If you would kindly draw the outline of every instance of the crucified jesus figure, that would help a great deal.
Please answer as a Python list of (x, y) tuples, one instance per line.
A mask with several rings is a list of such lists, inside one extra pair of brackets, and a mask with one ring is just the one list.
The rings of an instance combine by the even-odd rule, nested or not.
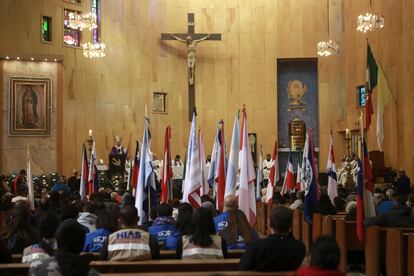
[(190, 36), (187, 36), (186, 39), (182, 39), (176, 35), (172, 34), (172, 37), (178, 41), (185, 43), (187, 46), (188, 52), (187, 59), (189, 83), (190, 85), (194, 85), (195, 71), (195, 67), (197, 59), (196, 58), (196, 47), (197, 43), (205, 40), (210, 38), (212, 34), (209, 34), (199, 39), (195, 40)]

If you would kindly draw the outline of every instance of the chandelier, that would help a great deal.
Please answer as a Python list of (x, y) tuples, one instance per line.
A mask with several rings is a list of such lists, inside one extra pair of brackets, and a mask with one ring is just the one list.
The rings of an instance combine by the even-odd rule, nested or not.
[(105, 57), (105, 49), (106, 45), (103, 43), (97, 43), (93, 44), (89, 42), (82, 44), (83, 48), (83, 55), (87, 58), (100, 58)]
[(71, 12), (72, 13), (69, 13), (68, 27), (74, 29), (78, 29), (82, 31), (82, 30), (87, 29), (91, 30), (97, 28), (97, 19), (96, 15), (90, 12), (90, 13), (83, 14), (79, 14)]
[(381, 30), (384, 26), (384, 17), (377, 14), (366, 13), (365, 15), (359, 15), (357, 21), (357, 30), (364, 33), (371, 31)]
[(339, 44), (331, 40), (327, 41), (322, 41), (317, 44), (317, 52), (319, 56), (323, 56), (328, 57), (328, 56), (337, 55), (339, 52)]
[[(339, 52), (339, 45), (338, 43), (331, 40), (327, 41), (321, 41), (317, 43), (317, 54), (320, 56), (326, 57), (334, 55), (337, 55)], [(330, 13), (329, 0), (327, 0), (327, 28), (328, 38), (330, 34)]]

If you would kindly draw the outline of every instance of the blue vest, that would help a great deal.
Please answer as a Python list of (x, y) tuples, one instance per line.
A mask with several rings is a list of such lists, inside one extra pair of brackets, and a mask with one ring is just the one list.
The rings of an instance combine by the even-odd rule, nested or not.
[(103, 228), (100, 228), (95, 231), (90, 233), (86, 233), (85, 241), (84, 252), (100, 252), (104, 242), (107, 238), (109, 236), (110, 232)]
[(228, 212), (224, 212), (214, 218), (214, 221), (217, 234), (218, 233), (222, 231), (227, 227), (228, 223), (227, 221), (228, 217)]
[(176, 250), (177, 244), (179, 239), (180, 240), (182, 236), (181, 233), (181, 231), (177, 229), (174, 233), (166, 238), (165, 243), (166, 250)]
[(176, 230), (175, 224), (165, 223), (159, 224), (154, 224), (148, 228), (148, 233), (156, 238), (162, 250), (165, 248), (165, 242), (167, 237), (172, 235)]

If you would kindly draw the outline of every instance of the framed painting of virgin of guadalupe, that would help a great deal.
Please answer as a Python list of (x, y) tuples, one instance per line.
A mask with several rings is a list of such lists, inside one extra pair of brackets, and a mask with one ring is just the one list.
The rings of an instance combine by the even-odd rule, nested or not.
[(10, 77), (9, 82), (9, 136), (50, 136), (51, 114), (51, 80), (46, 78), (32, 78)]

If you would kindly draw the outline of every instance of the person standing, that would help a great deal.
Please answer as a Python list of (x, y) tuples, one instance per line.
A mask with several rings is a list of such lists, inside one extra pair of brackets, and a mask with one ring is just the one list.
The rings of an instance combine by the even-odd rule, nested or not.
[(78, 172), (75, 168), (72, 172), (72, 176), (68, 178), (67, 184), (69, 188), (71, 193), (78, 192), (79, 192), (80, 186), (80, 177)]

